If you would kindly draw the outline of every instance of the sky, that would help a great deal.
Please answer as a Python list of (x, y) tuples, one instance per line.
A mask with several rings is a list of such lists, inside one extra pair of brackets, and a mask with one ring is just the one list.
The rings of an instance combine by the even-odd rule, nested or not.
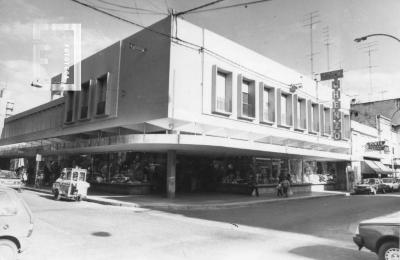
[[(363, 43), (354, 42), (355, 38), (375, 33), (386, 33), (400, 38), (400, 1), (396, 0), (273, 0), (253, 5), (186, 14), (181, 18), (217, 33), (299, 72), (311, 77), (310, 52), (310, 27), (306, 26), (310, 13), (314, 12), (316, 24), (312, 27), (314, 56), (314, 74), (342, 68), (345, 74), (341, 85), (345, 93), (361, 101), (396, 98), (400, 96), (400, 42), (388, 37), (371, 37)], [(35, 24), (59, 24), (74, 23), (81, 24), (82, 36), (82, 59), (140, 30), (141, 28), (105, 15), (68, 0), (0, 0), (0, 88), (6, 87), (15, 104), (15, 114), (49, 101), (50, 97), (49, 87), (35, 88), (30, 86), (36, 75), (33, 70), (34, 52), (33, 28)], [(139, 24), (147, 26), (167, 16), (169, 10), (182, 11), (213, 1), (214, 0), (78, 0)], [(41, 67), (41, 74), (52, 76), (60, 73), (62, 69), (62, 59), (57, 66)], [(226, 0), (205, 9), (253, 1), (251, 0)], [(326, 44), (326, 27), (329, 27), (329, 68)], [(52, 46), (60, 44), (60, 39), (56, 37), (47, 37)], [(370, 54), (371, 62), (369, 64), (368, 45), (372, 45)], [(55, 56), (48, 58), (56, 60), (61, 57)], [(372, 65), (370, 74), (368, 66)]]

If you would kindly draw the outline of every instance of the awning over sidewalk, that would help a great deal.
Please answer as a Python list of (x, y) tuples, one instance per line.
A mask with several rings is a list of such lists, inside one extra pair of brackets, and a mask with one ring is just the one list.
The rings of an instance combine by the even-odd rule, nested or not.
[(393, 173), (392, 169), (391, 169), (383, 164), (383, 163), (379, 161), (375, 161), (374, 163), (381, 169), (384, 174), (389, 174)]
[(392, 173), (392, 170), (381, 163), (380, 161), (364, 160), (362, 163), (362, 173), (365, 174), (387, 174)]

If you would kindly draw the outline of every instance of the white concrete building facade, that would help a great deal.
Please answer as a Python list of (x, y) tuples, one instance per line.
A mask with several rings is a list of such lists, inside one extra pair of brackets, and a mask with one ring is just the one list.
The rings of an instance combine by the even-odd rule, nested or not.
[[(342, 96), (342, 140), (332, 140), (332, 89), (223, 37), (180, 19), (169, 17), (105, 49), (82, 61), (82, 90), (78, 92), (66, 92), (62, 98), (24, 112), (7, 119), (1, 141), (1, 156), (6, 159), (17, 157), (31, 157), (38, 153), (51, 157), (68, 155), (91, 155), (103, 153), (114, 153), (119, 163), (107, 164), (108, 176), (102, 178), (109, 181), (115, 176), (122, 175), (123, 160), (128, 160), (127, 152), (154, 153), (165, 154), (166, 193), (174, 197), (179, 168), (180, 157), (188, 159), (207, 156), (206, 165), (212, 164), (215, 170), (232, 170), (232, 178), (221, 174), (220, 181), (226, 184), (250, 183), (249, 176), (263, 188), (273, 187), (279, 176), (292, 175), (299, 184), (327, 184), (326, 178), (334, 179), (337, 188), (342, 189), (346, 188), (345, 167), (351, 161), (349, 100)], [(194, 173), (191, 179), (201, 179), (202, 173)], [(234, 161), (245, 161), (247, 166), (235, 165)], [(54, 82), (60, 81), (56, 76)]]

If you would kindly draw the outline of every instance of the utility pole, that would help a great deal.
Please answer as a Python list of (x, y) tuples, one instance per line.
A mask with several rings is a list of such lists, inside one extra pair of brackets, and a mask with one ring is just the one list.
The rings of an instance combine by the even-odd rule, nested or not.
[(311, 72), (310, 70), (311, 76), (311, 78), (314, 78), (314, 57), (316, 53), (314, 52), (313, 41), (313, 26), (318, 23), (320, 23), (321, 22), (315, 19), (319, 18), (319, 11), (314, 11), (307, 14), (307, 17), (305, 21), (304, 27), (308, 27), (310, 31), (310, 66)]

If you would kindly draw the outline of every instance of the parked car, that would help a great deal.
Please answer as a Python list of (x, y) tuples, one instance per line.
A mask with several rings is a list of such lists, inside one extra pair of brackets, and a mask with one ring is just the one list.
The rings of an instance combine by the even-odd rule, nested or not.
[(359, 225), (353, 240), (360, 250), (364, 247), (377, 254), (380, 260), (384, 260), (399, 259), (400, 257), (399, 241), (400, 219), (400, 214), (398, 211), (397, 213), (383, 217), (375, 218), (370, 220), (362, 221)]
[(388, 186), (389, 186), (390, 190), (390, 191), (394, 192), (392, 191), (398, 191), (399, 189), (399, 185), (398, 181), (394, 178), (382, 178), (382, 182)]
[(52, 186), (52, 191), (55, 200), (59, 200), (60, 198), (64, 198), (79, 201), (87, 196), (87, 191), (90, 185), (86, 180), (87, 171), (85, 169), (77, 168), (64, 168), (60, 176)]
[(27, 205), (15, 190), (4, 186), (0, 186), (0, 259), (9, 260), (13, 260), (17, 259), (17, 255), (25, 249), (33, 231), (33, 219), (31, 211)]
[(0, 185), (3, 185), (8, 187), (13, 188), (21, 192), (22, 184), (22, 180), (17, 176), (16, 172), (12, 171), (4, 170), (0, 170)]
[(365, 193), (372, 194), (376, 195), (375, 194), (379, 192), (385, 193), (388, 190), (390, 189), (388, 185), (384, 184), (381, 179), (377, 178), (366, 178), (368, 179), (363, 179), (361, 184), (357, 184), (354, 189), (356, 194)]

